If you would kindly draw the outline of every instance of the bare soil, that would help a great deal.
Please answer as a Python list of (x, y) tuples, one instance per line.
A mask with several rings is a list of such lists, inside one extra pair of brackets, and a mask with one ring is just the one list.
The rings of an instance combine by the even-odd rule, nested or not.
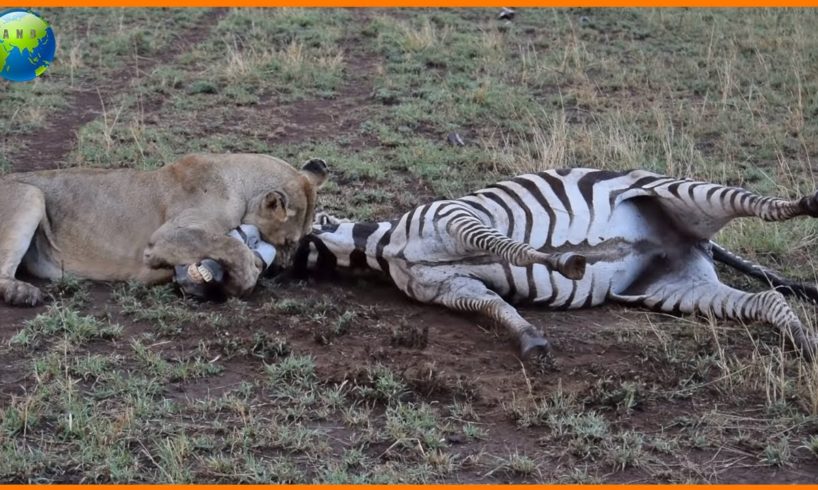
[[(544, 428), (519, 428), (508, 415), (507, 404), (529, 393), (546, 395), (560, 389), (590, 401), (587, 408), (604, 412), (618, 412), (612, 402), (594, 398), (598, 384), (626, 380), (652, 387), (654, 394), (641, 399), (632, 412), (618, 415), (618, 429), (629, 429), (649, 434), (662, 433), (669, 437), (684, 430), (675, 421), (713, 410), (741, 409), (734, 404), (740, 402), (748, 407), (764, 405), (763, 392), (745, 401), (726, 400), (717, 390), (699, 390), (695, 397), (672, 395), (685, 375), (651, 357), (638, 343), (618, 340), (618, 334), (631, 328), (644, 314), (614, 306), (571, 312), (550, 312), (535, 308), (522, 309), (523, 316), (543, 327), (554, 348), (553, 364), (543, 368), (520, 362), (510, 336), (490, 325), (481, 325), (476, 319), (412, 301), (379, 278), (338, 278), (331, 280), (288, 283), (262, 288), (250, 298), (246, 313), (228, 329), (234, 343), (249, 345), (258, 331), (285, 338), (294, 352), (315, 358), (319, 379), (327, 383), (359, 382), (366, 366), (381, 364), (402, 375), (418, 398), (428, 403), (449, 403), (454, 399), (469, 401), (480, 416), (480, 424), (488, 430), (487, 441), (469, 441), (455, 435), (447, 441), (461, 458), (481, 453), (504, 454), (517, 450), (528, 455), (547, 450)], [(751, 461), (752, 448), (748, 448), (746, 465), (729, 468), (736, 456), (709, 449), (686, 449), (684, 457), (694, 469), (698, 463), (711, 468), (714, 461), (725, 460), (725, 469), (707, 479), (736, 483), (787, 483), (817, 481), (818, 461), (782, 469), (759, 467)], [(261, 312), (261, 306), (272, 297), (302, 300), (325, 298), (338, 307), (362, 312), (348, 332), (325, 342), (317, 338), (321, 328), (317, 323)], [(264, 378), (264, 364), (251, 355), (226, 359), (222, 373), (199, 380), (168, 384), (163, 397), (174, 400), (206, 400), (238, 388), (241, 382)], [(87, 347), (87, 352), (128, 355), (128, 340), (154, 328), (147, 322), (135, 322), (123, 315), (110, 296), (112, 285), (93, 285), (89, 315), (108, 318), (126, 328), (119, 342), (93, 341)], [(36, 352), (6, 354), (0, 362), (0, 406), (25, 392), (31, 376), (30, 363)], [(203, 325), (190, 327), (156, 349), (166, 358), (183, 358), (204, 340), (217, 353), (224, 339), (214, 339), (212, 326)], [(0, 305), (0, 345), (4, 343), (45, 307), (22, 309)], [(409, 325), (429, 332), (416, 346), (395, 344), (395, 330)], [(639, 468), (631, 468), (608, 476), (610, 482), (651, 482)], [(467, 467), (450, 482), (485, 481), (485, 471), (470, 472)], [(229, 304), (202, 304), (203, 310), (235, 315)], [(343, 426), (330, 429), (330, 436), (341, 440), (347, 430)], [(389, 448), (375, 445), (370, 448), (372, 455)], [(568, 469), (573, 464), (569, 459), (559, 463)], [(749, 350), (735, 355), (751, 355)]]
[(38, 131), (33, 131), (21, 138), (20, 151), (9, 156), (14, 165), (14, 172), (49, 170), (62, 167), (68, 154), (76, 143), (77, 131), (84, 125), (102, 115), (105, 102), (111, 99), (124, 88), (137, 85), (141, 76), (149, 72), (153, 67), (168, 63), (191, 47), (206, 39), (211, 30), (226, 13), (227, 9), (211, 9), (201, 20), (198, 26), (156, 57), (143, 59), (143, 63), (137, 67), (135, 77), (133, 67), (128, 66), (110, 77), (105, 83), (101, 84), (79, 79), (72, 91), (73, 100), (68, 107), (50, 117), (46, 127)]

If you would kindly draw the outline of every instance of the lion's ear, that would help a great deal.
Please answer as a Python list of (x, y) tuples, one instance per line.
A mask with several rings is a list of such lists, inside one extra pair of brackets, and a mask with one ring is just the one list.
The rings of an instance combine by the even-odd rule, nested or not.
[(316, 188), (319, 188), (326, 182), (328, 174), (328, 167), (324, 159), (314, 158), (307, 161), (302, 167), (301, 171), (310, 181)]
[(259, 211), (262, 216), (268, 216), (280, 221), (286, 221), (289, 217), (294, 215), (296, 213), (289, 208), (289, 199), (285, 193), (277, 190), (267, 193), (263, 198), (261, 204), (261, 208)]

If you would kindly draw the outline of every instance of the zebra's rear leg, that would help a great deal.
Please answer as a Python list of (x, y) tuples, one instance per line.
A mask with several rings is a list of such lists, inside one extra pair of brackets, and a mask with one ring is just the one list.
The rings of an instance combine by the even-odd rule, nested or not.
[(494, 254), (506, 260), (512, 265), (523, 267), (537, 264), (541, 264), (560, 273), (569, 279), (578, 280), (584, 276), (586, 264), (586, 257), (575, 253), (546, 253), (538, 251), (526, 243), (512, 239), (502, 234), (496, 229), (486, 225), (469, 212), (461, 209), (450, 213), (451, 218), (448, 225), (448, 232), (467, 249), (477, 250)]
[(528, 250), (518, 256), (511, 264), (517, 266), (525, 267), (530, 265), (541, 264), (545, 265), (550, 269), (555, 270), (567, 278), (573, 280), (579, 280), (584, 276), (586, 265), (586, 257), (572, 252), (556, 253), (542, 253), (528, 246)]
[(813, 334), (809, 334), (782, 294), (773, 290), (760, 293), (750, 293), (735, 289), (716, 280), (692, 280), (682, 274), (674, 278), (666, 276), (647, 288), (643, 294), (633, 295), (611, 295), (611, 299), (630, 304), (638, 304), (659, 311), (688, 314), (694, 313), (711, 314), (717, 318), (742, 321), (762, 321), (772, 325), (784, 335), (791, 338), (796, 347), (809, 359), (813, 359), (818, 349), (818, 338)]
[(442, 293), (434, 301), (453, 310), (478, 313), (490, 318), (505, 327), (515, 338), (519, 345), (521, 358), (526, 360), (530, 357), (546, 355), (550, 349), (549, 343), (538, 329), (519, 315), (516, 309), (505, 301), (495, 292), (487, 288), (484, 283), (476, 279), (465, 277), (455, 277), (445, 282), (441, 287)]
[(742, 217), (758, 217), (766, 221), (783, 221), (799, 216), (818, 217), (818, 193), (795, 200), (761, 196), (739, 187), (729, 187), (711, 183), (685, 180), (667, 180), (646, 184), (644, 188), (657, 198), (663, 210), (672, 217), (677, 226), (685, 230), (691, 235), (701, 239), (709, 239), (732, 219)]

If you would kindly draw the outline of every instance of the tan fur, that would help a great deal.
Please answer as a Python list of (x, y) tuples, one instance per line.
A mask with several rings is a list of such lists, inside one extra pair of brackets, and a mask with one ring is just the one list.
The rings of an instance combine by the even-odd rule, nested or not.
[(259, 227), (264, 240), (275, 245), (283, 258), (301, 236), (310, 231), (315, 207), (316, 192), (325, 179), (326, 172), (309, 163), (300, 172), (282, 160), (270, 156), (251, 154), (208, 155), (185, 155), (175, 162), (155, 171), (75, 169), (12, 174), (0, 177), (0, 295), (7, 303), (35, 305), (42, 300), (41, 293), (34, 286), (14, 279), (20, 263), (34, 276), (53, 279), (67, 273), (94, 280), (139, 280), (149, 284), (170, 281), (172, 274), (171, 267), (198, 261), (208, 257), (222, 262), (227, 272), (227, 294), (241, 295), (252, 289), (261, 269), (254, 254), (245, 246), (224, 234), (242, 223)]

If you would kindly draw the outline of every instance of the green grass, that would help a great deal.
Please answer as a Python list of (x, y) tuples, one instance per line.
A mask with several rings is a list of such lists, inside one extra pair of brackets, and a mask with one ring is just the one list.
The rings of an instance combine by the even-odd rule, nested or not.
[(11, 344), (29, 347), (38, 345), (43, 339), (62, 336), (69, 342), (73, 344), (81, 344), (93, 338), (111, 338), (120, 336), (123, 328), (115, 324), (107, 324), (89, 316), (84, 316), (75, 310), (57, 305), (51, 305), (44, 313), (27, 322), (25, 328), (16, 334), (11, 340)]
[(23, 138), (30, 132), (47, 127), (59, 112), (70, 108), (76, 93), (80, 90), (104, 90), (109, 83), (120, 84), (124, 82), (111, 79), (129, 80), (147, 60), (159, 57), (176, 42), (176, 33), (185, 31), (193, 27), (205, 12), (200, 9), (180, 10), (140, 9), (46, 9), (39, 12), (52, 26), (59, 40), (59, 50), (46, 75), (30, 83), (15, 83), (3, 82), (2, 87), (4, 103), (0, 109), (0, 171), (12, 154), (23, 155), (28, 147)]
[[(812, 481), (818, 462), (818, 364), (800, 362), (766, 326), (675, 318), (616, 308), (587, 313), (522, 311), (558, 338), (557, 366), (520, 366), (504, 334), (482, 325), (463, 335), (457, 316), (379, 294), (391, 286), (366, 278), (310, 283), (263, 281), (253, 298), (213, 305), (180, 298), (171, 287), (99, 286), (67, 277), (43, 287), (52, 303), (9, 327), (0, 355), (8, 369), (0, 397), (0, 482), (426, 483), (431, 482), (651, 482)], [(155, 169), (186, 152), (263, 152), (298, 164), (314, 156), (327, 159), (333, 178), (321, 191), (320, 206), (331, 214), (361, 220), (389, 219), (435, 198), (456, 196), (515, 173), (561, 167), (639, 168), (745, 186), (757, 192), (794, 197), (813, 191), (818, 107), (815, 12), (794, 10), (521, 9), (512, 24), (497, 22), (495, 10), (162, 9), (44, 10), (61, 40), (57, 59), (44, 77), (31, 84), (0, 84), (0, 175), (13, 169), (31, 134), (49, 135), (56, 114), (73, 114), (75, 96), (100, 90), (104, 110), (77, 129), (64, 164), (80, 167)], [(812, 260), (818, 253), (814, 220), (773, 224), (747, 220), (732, 223), (717, 239), (729, 248), (792, 275), (813, 280)], [(814, 327), (815, 308), (795, 301), (799, 315)], [(468, 145), (450, 146), (445, 137), (456, 130)], [(759, 287), (730, 275), (738, 287)]]

